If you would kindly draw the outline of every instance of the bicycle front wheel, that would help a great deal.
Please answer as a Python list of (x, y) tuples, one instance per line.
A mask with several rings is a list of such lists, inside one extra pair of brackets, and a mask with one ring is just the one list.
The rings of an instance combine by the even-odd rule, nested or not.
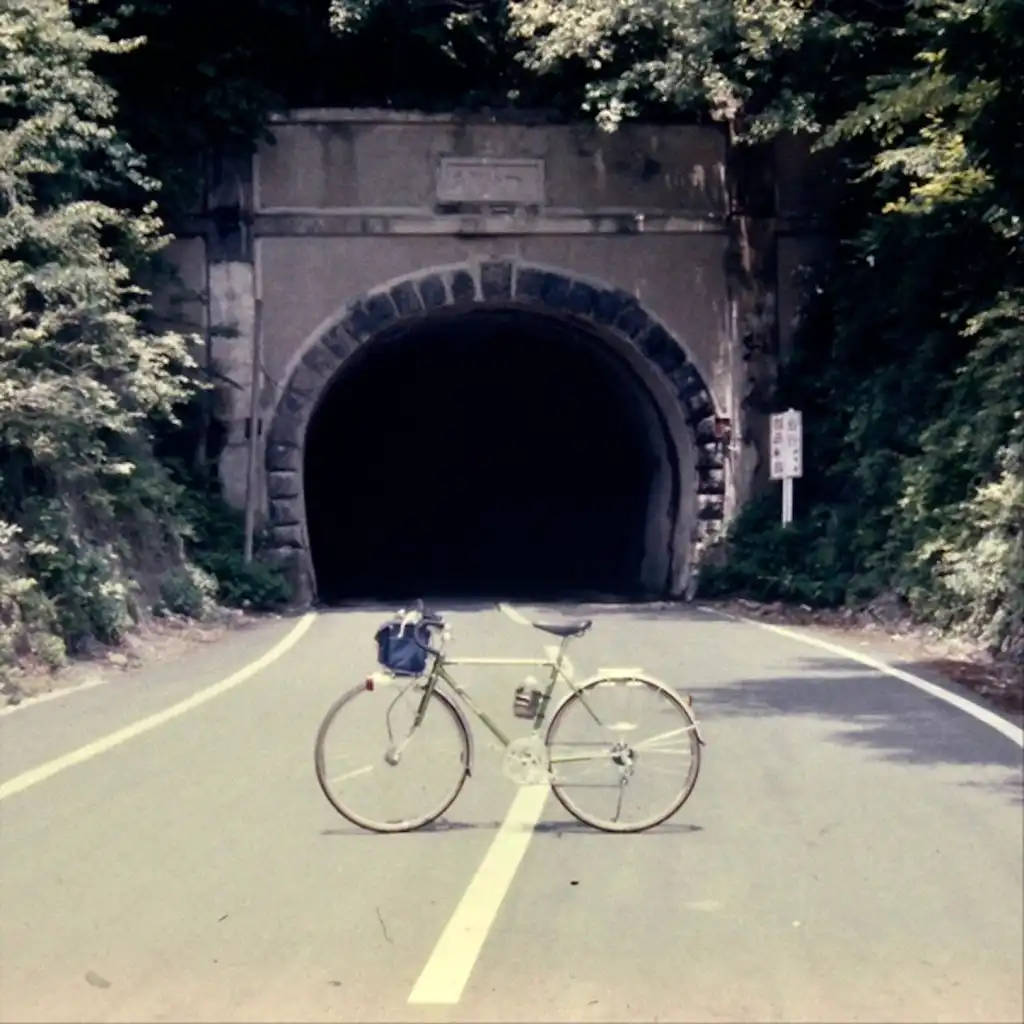
[(554, 796), (579, 821), (606, 832), (635, 833), (655, 827), (674, 815), (688, 799), (696, 783), (700, 767), (700, 745), (696, 723), (687, 705), (667, 686), (648, 679), (608, 677), (586, 684), (564, 702), (552, 717), (546, 737)]
[(444, 813), (459, 795), (470, 770), (470, 741), (463, 721), (449, 697), (434, 689), (419, 727), (413, 723), (423, 697), (422, 685), (400, 679), (377, 683), (371, 690), (364, 683), (347, 692), (329, 709), (318, 731), (315, 747), (315, 773), (325, 797), (342, 816), (361, 828), (380, 833), (408, 832), (424, 827)]

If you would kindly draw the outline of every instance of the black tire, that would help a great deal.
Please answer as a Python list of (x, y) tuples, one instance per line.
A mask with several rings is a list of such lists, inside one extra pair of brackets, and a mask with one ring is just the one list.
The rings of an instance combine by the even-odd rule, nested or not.
[(342, 695), (328, 710), (318, 730), (315, 745), (315, 770), (318, 783), (325, 797), (338, 813), (355, 825), (369, 831), (380, 833), (395, 833), (410, 832), (424, 827), (440, 817), (457, 799), (470, 772), (470, 741), (465, 722), (449, 697), (435, 689), (431, 696), (432, 703), (425, 713), (446, 715), (454, 725), (461, 747), (461, 770), (453, 790), (439, 806), (420, 816), (400, 821), (376, 821), (346, 807), (333, 791), (326, 777), (325, 741), (331, 726), (344, 709), (360, 697), (369, 693), (365, 684), (360, 684)]
[[(557, 780), (557, 773), (552, 772), (551, 788), (558, 801), (567, 812), (582, 823), (604, 832), (615, 833), (639, 833), (660, 825), (676, 814), (690, 797), (698, 779), (701, 765), (701, 745), (693, 715), (686, 703), (667, 686), (643, 679), (609, 677), (594, 680), (569, 697), (557, 710), (550, 722), (545, 739), (549, 755), (556, 738), (558, 728), (566, 713), (581, 702), (581, 696), (598, 686), (610, 683), (631, 683), (644, 685), (656, 691), (678, 710), (683, 718), (692, 727), (689, 732), (691, 767), (683, 788), (665, 809), (636, 823), (628, 824), (603, 820), (582, 810)], [(583, 711), (590, 719), (590, 711)]]

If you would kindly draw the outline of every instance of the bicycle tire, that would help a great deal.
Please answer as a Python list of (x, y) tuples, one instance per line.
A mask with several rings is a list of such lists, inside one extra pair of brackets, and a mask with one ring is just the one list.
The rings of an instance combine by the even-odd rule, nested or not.
[[(460, 738), (462, 770), (453, 790), (436, 809), (417, 817), (395, 822), (380, 822), (354, 811), (337, 798), (327, 781), (324, 745), (331, 726), (343, 710), (361, 695), (369, 692), (364, 683), (354, 687), (338, 698), (325, 714), (317, 733), (314, 752), (315, 772), (320, 789), (328, 801), (339, 814), (353, 824), (368, 831), (389, 834), (411, 832), (423, 828), (441, 816), (454, 802), (460, 794), (471, 769), (470, 762), (471, 743), (465, 723), (451, 699), (445, 694), (434, 688), (430, 698), (450, 717)], [(432, 711), (428, 705), (427, 715)]]
[(682, 790), (670, 803), (668, 808), (637, 823), (625, 825), (600, 819), (582, 810), (556, 780), (555, 772), (551, 772), (551, 790), (563, 808), (579, 822), (606, 833), (630, 834), (643, 832), (662, 824), (675, 815), (691, 796), (699, 776), (701, 765), (701, 744), (697, 732), (695, 719), (688, 705), (668, 686), (653, 680), (609, 676), (592, 680), (573, 693), (558, 707), (549, 724), (545, 737), (545, 744), (550, 760), (551, 750), (559, 724), (566, 712), (582, 700), (582, 695), (599, 686), (611, 683), (637, 682), (656, 690), (678, 709), (690, 726), (689, 734), (692, 767)]

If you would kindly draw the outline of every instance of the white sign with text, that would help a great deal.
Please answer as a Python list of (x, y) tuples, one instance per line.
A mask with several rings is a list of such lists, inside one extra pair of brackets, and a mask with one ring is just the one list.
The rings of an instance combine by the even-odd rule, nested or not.
[(770, 415), (770, 447), (771, 453), (770, 474), (772, 480), (779, 480), (802, 477), (803, 434), (802, 423), (802, 413), (796, 410), (790, 409), (785, 412)]
[(802, 412), (793, 409), (789, 409), (782, 413), (772, 414), (770, 418), (770, 479), (782, 481), (782, 509), (781, 519), (783, 526), (787, 526), (793, 521), (794, 491), (793, 479), (803, 476), (803, 439)]

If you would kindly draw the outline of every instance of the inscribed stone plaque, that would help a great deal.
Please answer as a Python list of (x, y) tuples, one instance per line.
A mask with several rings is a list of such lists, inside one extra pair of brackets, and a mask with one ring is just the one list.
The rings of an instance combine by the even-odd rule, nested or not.
[(533, 205), (543, 205), (545, 196), (544, 161), (539, 159), (511, 159), (442, 157), (438, 171), (437, 186), (437, 200), (441, 203), (479, 203)]

